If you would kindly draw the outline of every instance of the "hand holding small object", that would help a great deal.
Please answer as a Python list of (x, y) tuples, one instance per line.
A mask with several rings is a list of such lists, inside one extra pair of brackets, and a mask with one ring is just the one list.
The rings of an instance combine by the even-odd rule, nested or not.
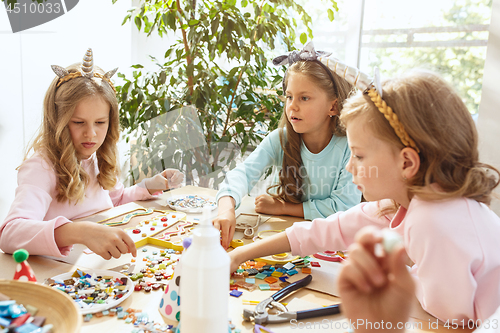
[(402, 245), (403, 241), (400, 235), (391, 229), (385, 228), (386, 229), (382, 229), (382, 245), (386, 253), (390, 253), (394, 251), (397, 247)]
[(148, 190), (151, 194), (161, 191), (169, 190), (176, 188), (180, 186), (184, 178), (184, 174), (176, 169), (165, 169), (164, 171), (150, 178), (145, 179), (145, 185)]
[(118, 258), (123, 254), (131, 253), (135, 257), (137, 252), (135, 244), (128, 234), (124, 230), (107, 226), (97, 224), (92, 222), (83, 221), (77, 222), (67, 223), (59, 227), (54, 230), (54, 236), (58, 247), (70, 246), (74, 244), (82, 244), (86, 246), (92, 251), (107, 260), (113, 258)]
[(128, 234), (121, 229), (94, 224), (89, 228), (87, 228), (88, 236), (86, 240), (82, 243), (88, 246), (90, 250), (107, 260), (112, 258), (118, 258), (123, 254), (131, 253), (135, 258), (136, 254), (136, 249), (135, 244)]
[(218, 215), (212, 222), (215, 228), (221, 230), (221, 244), (224, 249), (228, 248), (235, 232), (236, 220), (234, 209), (232, 210), (228, 210), (224, 212), (219, 213)]
[(212, 222), (215, 228), (221, 231), (221, 244), (224, 249), (228, 248), (233, 237), (235, 230), (236, 223), (235, 210), (235, 202), (233, 198), (229, 196), (224, 196), (219, 198), (218, 205), (218, 215)]
[[(352, 321), (363, 320), (367, 322), (391, 322), (395, 329), (398, 322), (406, 322), (409, 316), (415, 287), (414, 281), (405, 264), (406, 253), (400, 237), (391, 230), (381, 231), (373, 227), (365, 227), (356, 234), (355, 242), (349, 248), (349, 258), (345, 262), (338, 279), (338, 287), (340, 296), (342, 300), (342, 312)], [(384, 249), (381, 254), (376, 254), (376, 247), (381, 245)], [(358, 326), (357, 332), (371, 331)]]

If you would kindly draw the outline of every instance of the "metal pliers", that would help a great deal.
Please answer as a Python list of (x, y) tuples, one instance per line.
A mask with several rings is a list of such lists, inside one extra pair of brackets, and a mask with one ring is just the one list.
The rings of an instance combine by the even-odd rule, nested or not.
[[(264, 300), (257, 305), (254, 311), (244, 309), (243, 314), (244, 321), (253, 321), (257, 324), (269, 324), (287, 322), (293, 319), (299, 320), (307, 318), (317, 317), (331, 315), (340, 313), (340, 309), (339, 304), (309, 310), (295, 311), (288, 311), (285, 306), (277, 302), (293, 292), (308, 285), (312, 279), (312, 275), (309, 275), (304, 278), (293, 283)], [(267, 309), (269, 308), (275, 308), (280, 312), (277, 314), (268, 314)]]

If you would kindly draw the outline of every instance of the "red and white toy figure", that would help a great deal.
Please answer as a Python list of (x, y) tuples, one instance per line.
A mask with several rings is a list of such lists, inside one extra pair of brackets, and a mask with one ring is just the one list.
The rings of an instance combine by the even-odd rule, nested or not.
[(36, 278), (33, 271), (27, 261), (29, 254), (27, 250), (23, 249), (19, 249), (14, 252), (13, 255), (14, 260), (18, 263), (14, 276), (14, 280), (24, 281), (28, 281), (37, 282)]

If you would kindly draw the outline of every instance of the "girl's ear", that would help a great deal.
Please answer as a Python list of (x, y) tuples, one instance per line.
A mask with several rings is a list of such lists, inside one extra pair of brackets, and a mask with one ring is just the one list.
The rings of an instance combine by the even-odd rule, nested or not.
[(413, 148), (407, 147), (400, 151), (400, 156), (403, 162), (403, 167), (402, 174), (403, 178), (408, 179), (412, 178), (418, 171), (420, 167), (420, 158), (417, 152)]
[(336, 99), (331, 102), (331, 107), (329, 111), (329, 115), (332, 116), (339, 115), (338, 106), (338, 99)]

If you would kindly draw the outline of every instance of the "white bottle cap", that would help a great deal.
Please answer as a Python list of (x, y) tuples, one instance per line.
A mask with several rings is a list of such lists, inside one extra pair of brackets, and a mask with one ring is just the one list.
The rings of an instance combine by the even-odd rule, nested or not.
[(211, 209), (208, 205), (204, 205), (206, 206), (202, 207), (202, 214), (201, 225), (211, 225)]

